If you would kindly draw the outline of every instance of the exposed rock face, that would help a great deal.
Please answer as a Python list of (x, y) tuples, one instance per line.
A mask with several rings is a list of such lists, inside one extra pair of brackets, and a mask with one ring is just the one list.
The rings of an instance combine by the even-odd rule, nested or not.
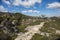
[(11, 34), (16, 33), (20, 32), (18, 31), (20, 30), (16, 27), (18, 26), (25, 25), (29, 25), (36, 20), (37, 20), (36, 17), (27, 16), (19, 13), (14, 13), (16, 14), (11, 13), (7, 12), (9, 13), (0, 13), (0, 30), (1, 30), (5, 33)]
[(36, 21), (38, 19), (32, 18), (28, 18), (30, 19), (22, 19), (22, 20), (21, 24), (24, 25), (28, 25)]
[(56, 30), (56, 34), (60, 34), (60, 30)]
[(20, 32), (19, 31), (19, 30), (16, 25), (16, 23), (13, 24), (11, 20), (8, 18), (2, 22), (0, 26), (0, 30), (1, 30), (5, 33), (11, 34), (16, 33)]

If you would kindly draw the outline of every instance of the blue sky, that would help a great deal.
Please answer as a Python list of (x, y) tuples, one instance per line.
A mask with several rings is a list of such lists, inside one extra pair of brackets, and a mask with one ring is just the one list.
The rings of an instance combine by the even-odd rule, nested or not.
[(42, 15), (42, 14), (50, 17), (51, 16), (60, 16), (60, 0), (0, 0), (0, 12), (18, 12), (22, 13), (26, 15), (33, 16), (38, 16)]

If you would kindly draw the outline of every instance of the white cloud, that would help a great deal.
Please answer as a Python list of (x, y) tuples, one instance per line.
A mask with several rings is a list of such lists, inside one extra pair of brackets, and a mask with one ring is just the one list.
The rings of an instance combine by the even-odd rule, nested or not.
[(22, 13), (40, 13), (40, 11), (36, 10), (26, 10), (22, 11)]
[(55, 2), (47, 5), (49, 6), (46, 8), (60, 8), (60, 3), (59, 2)]
[(6, 0), (1, 0), (8, 5), (10, 5), (10, 2)]
[(7, 9), (2, 6), (0, 6), (0, 12), (7, 12)]
[(27, 7), (29, 7), (35, 5), (35, 3), (41, 3), (41, 0), (23, 0), (25, 1), (19, 0), (14, 0), (13, 3), (13, 5), (17, 6), (21, 5)]

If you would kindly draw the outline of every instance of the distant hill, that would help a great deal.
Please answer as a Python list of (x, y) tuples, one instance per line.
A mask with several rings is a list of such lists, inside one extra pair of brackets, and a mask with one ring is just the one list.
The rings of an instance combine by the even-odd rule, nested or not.
[[(37, 25), (37, 24), (40, 24), (41, 21), (44, 21), (45, 23), (44, 26), (40, 29), (40, 31), (45, 33), (51, 33), (50, 36), (48, 37), (46, 35), (45, 36), (41, 36), (42, 35), (36, 34), (35, 36), (33, 36), (33, 38), (31, 40), (45, 40), (46, 38), (47, 40), (52, 40), (58, 37), (60, 37), (60, 34), (56, 34), (56, 32), (57, 30), (60, 30), (60, 17), (44, 17), (44, 15), (42, 15), (42, 17), (33, 17), (33, 16), (28, 16), (21, 13), (9, 13), (9, 12), (0, 12), (0, 38), (1, 40), (14, 40), (14, 38), (16, 38), (17, 35), (17, 33), (20, 33), (20, 32), (25, 33), (26, 31), (25, 29), (27, 26), (30, 26), (30, 25)], [(58, 32), (58, 33), (60, 33)], [(51, 37), (53, 37), (51, 38)], [(36, 39), (35, 38), (36, 38)], [(47, 38), (48, 38), (48, 39)]]
[[(9, 13), (9, 12), (0, 12), (0, 28), (4, 33), (8, 33), (9, 35), (10, 33), (16, 33), (17, 32), (18, 34), (19, 30), (22, 32), (22, 30), (24, 30), (24, 29), (27, 25), (29, 25), (34, 22), (34, 21), (37, 20), (38, 17), (32, 17), (32, 16), (28, 16), (21, 13)], [(18, 29), (18, 25), (20, 29)], [(15, 31), (16, 29), (17, 31)], [(20, 29), (21, 29), (21, 30)], [(8, 30), (8, 31), (7, 31)]]

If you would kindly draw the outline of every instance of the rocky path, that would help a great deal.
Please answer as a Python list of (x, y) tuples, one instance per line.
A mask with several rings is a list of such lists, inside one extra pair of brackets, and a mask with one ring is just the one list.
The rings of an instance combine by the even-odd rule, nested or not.
[(26, 30), (27, 30), (29, 31), (25, 33), (17, 36), (18, 37), (14, 40), (30, 40), (34, 34), (39, 32), (39, 28), (40, 30), (42, 26), (43, 28), (44, 22), (41, 22), (40, 25), (30, 26), (25, 29)]

